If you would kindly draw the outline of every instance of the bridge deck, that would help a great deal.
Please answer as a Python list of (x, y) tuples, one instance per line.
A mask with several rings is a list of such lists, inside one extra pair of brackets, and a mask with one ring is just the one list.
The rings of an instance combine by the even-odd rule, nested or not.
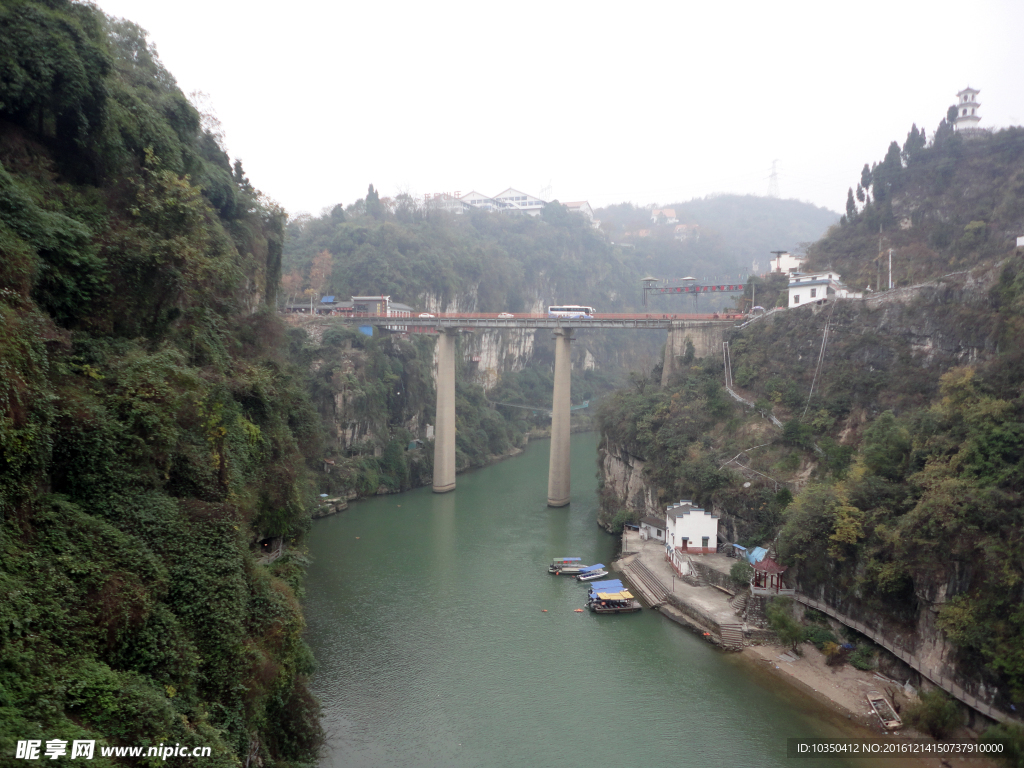
[(745, 317), (739, 314), (603, 314), (591, 319), (552, 318), (545, 315), (520, 314), (510, 318), (500, 318), (494, 314), (445, 314), (432, 317), (393, 317), (358, 315), (325, 315), (321, 317), (348, 324), (386, 326), (398, 328), (508, 328), (512, 329), (569, 328), (611, 328), (666, 329), (679, 322), (687, 321), (694, 322), (698, 321), (732, 323)]

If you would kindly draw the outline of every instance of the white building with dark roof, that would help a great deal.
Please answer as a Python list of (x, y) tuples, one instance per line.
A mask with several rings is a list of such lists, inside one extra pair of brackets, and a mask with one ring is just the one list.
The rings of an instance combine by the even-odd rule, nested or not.
[(850, 291), (842, 282), (840, 275), (832, 270), (815, 273), (795, 273), (790, 276), (788, 288), (788, 301), (787, 306), (791, 308), (810, 303), (820, 303), (830, 299), (849, 298), (862, 298), (862, 293)]

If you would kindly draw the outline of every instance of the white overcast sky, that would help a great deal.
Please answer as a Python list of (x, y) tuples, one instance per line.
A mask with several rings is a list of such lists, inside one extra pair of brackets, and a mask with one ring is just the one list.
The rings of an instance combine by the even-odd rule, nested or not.
[(776, 160), (780, 194), (841, 211), (864, 163), (881, 160), (890, 141), (903, 142), (913, 122), (932, 133), (960, 88), (980, 88), (982, 127), (1024, 124), (1024, 3), (1020, 0), (920, 1), (886, 0), (599, 2), (524, 0), (453, 2), (281, 0), (96, 0), (104, 11), (142, 25), (184, 92), (204, 91), (223, 126), (230, 155), (242, 159), (251, 182), (294, 214), (355, 201), (372, 182), (383, 195), (478, 191), (492, 196), (510, 186), (548, 199), (587, 200), (595, 207), (617, 202), (668, 203), (716, 193), (767, 194), (772, 162)]

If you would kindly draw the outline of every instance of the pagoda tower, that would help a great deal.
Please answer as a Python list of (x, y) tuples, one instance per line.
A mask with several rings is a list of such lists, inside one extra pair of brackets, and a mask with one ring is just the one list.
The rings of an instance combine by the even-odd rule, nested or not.
[(957, 94), (957, 116), (955, 122), (955, 128), (957, 132), (973, 132), (978, 130), (978, 124), (982, 118), (977, 114), (981, 104), (975, 100), (979, 90), (968, 87)]

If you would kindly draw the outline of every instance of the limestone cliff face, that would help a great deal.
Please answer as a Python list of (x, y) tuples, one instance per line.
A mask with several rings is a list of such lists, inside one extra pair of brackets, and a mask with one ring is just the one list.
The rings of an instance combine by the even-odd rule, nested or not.
[(657, 489), (644, 476), (643, 472), (645, 465), (644, 459), (631, 454), (626, 447), (612, 443), (606, 438), (601, 441), (598, 451), (598, 461), (600, 472), (601, 499), (599, 517), (599, 522), (607, 524), (619, 509), (627, 509), (638, 517), (647, 515), (660, 516), (664, 513), (658, 502)]
[(461, 347), (462, 359), (466, 365), (465, 369), (471, 381), (480, 385), (486, 390), (494, 388), (499, 382), (503, 374), (523, 370), (532, 359), (534, 354), (535, 330), (486, 330), (471, 334), (464, 335), (464, 342)]
[[(826, 603), (839, 612), (852, 617), (879, 632), (897, 647), (915, 656), (928, 671), (928, 679), (949, 681), (982, 701), (991, 702), (1000, 699), (998, 688), (983, 679), (965, 676), (957, 667), (957, 648), (946, 639), (936, 620), (940, 609), (950, 595), (963, 590), (956, 583), (966, 575), (955, 571), (947, 573), (940, 567), (932, 580), (924, 582), (918, 577), (915, 581), (916, 608), (897, 614), (872, 607), (856, 592), (847, 592), (830, 585), (814, 585), (802, 583), (799, 568), (793, 567), (787, 574), (787, 581), (802, 593)], [(892, 677), (919, 687), (923, 684), (921, 675), (894, 656), (882, 654), (879, 667)]]

